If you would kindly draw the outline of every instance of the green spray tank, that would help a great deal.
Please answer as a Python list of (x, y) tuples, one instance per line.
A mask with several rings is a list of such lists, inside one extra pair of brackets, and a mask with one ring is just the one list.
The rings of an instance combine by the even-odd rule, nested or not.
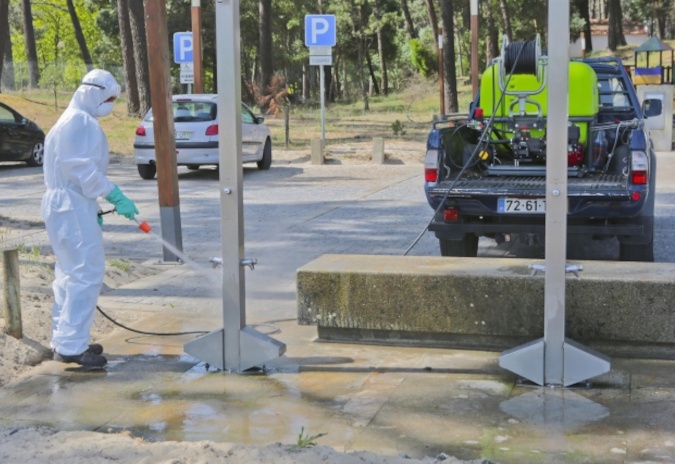
[[(509, 43), (508, 38), (504, 37), (501, 54), (483, 73), (480, 86), (480, 104), (485, 119), (493, 118), (493, 139), (509, 140), (515, 164), (544, 162), (546, 153), (546, 118), (548, 111), (548, 57), (542, 54), (539, 36), (533, 41)], [(589, 126), (597, 117), (599, 104), (597, 75), (591, 67), (583, 62), (569, 61), (569, 82), (568, 97), (570, 129), (570, 143), (579, 145), (581, 151), (588, 144)]]

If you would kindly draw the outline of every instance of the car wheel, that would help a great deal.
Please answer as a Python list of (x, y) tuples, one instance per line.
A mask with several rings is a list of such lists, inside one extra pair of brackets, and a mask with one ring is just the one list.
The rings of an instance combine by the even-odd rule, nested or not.
[(138, 164), (137, 167), (140, 177), (146, 180), (150, 180), (154, 178), (156, 174), (156, 165), (152, 164)]
[(654, 262), (653, 243), (653, 239), (647, 244), (628, 244), (620, 243), (620, 261), (633, 262), (639, 261), (640, 262)]
[(474, 234), (465, 234), (464, 238), (460, 240), (455, 240), (439, 239), (441, 255), (449, 257), (476, 257), (478, 249), (478, 236)]
[(42, 166), (44, 159), (44, 146), (42, 142), (37, 142), (33, 147), (30, 157), (25, 162), (30, 166)]
[(263, 151), (263, 155), (261, 160), (257, 162), (258, 169), (263, 170), (268, 170), (271, 165), (272, 161), (271, 140), (267, 139), (264, 146)]

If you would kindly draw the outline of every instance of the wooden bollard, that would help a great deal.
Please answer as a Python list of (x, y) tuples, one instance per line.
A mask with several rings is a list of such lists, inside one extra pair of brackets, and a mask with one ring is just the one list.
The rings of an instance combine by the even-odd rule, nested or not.
[(20, 295), (20, 277), (18, 253), (18, 248), (12, 248), (10, 249), (3, 249), (3, 296), (4, 308), (5, 330), (8, 334), (18, 339), (22, 338), (21, 306)]

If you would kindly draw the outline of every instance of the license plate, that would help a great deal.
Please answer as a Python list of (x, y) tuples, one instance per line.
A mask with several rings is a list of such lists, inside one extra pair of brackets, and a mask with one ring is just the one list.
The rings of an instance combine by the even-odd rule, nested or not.
[(529, 199), (505, 197), (500, 197), (498, 200), (498, 213), (530, 214), (545, 213), (546, 205), (545, 199)]
[(176, 140), (186, 140), (190, 138), (192, 132), (188, 131), (177, 131), (176, 134)]

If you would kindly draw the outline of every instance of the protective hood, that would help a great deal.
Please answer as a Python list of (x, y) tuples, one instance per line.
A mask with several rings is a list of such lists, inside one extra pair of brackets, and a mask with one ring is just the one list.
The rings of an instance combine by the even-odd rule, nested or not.
[(85, 75), (80, 85), (69, 103), (69, 107), (81, 110), (94, 117), (96, 117), (98, 107), (107, 100), (112, 97), (119, 97), (121, 89), (112, 74), (107, 71), (99, 69), (94, 69)]

